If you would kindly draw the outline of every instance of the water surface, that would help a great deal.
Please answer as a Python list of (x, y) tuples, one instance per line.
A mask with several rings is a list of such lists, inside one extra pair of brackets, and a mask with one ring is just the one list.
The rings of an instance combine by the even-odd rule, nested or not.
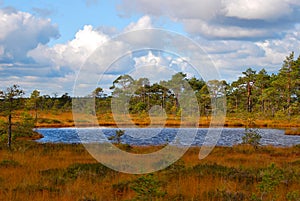
[[(41, 128), (36, 130), (45, 137), (36, 141), (43, 143), (51, 142), (52, 143), (93, 143), (97, 142), (101, 143), (110, 141), (107, 138), (115, 134), (117, 128)], [(168, 143), (172, 143), (172, 142), (179, 131), (179, 128), (122, 128), (122, 130), (125, 130), (125, 135), (121, 137), (121, 142), (132, 145), (159, 145)], [(296, 136), (284, 135), (284, 130), (276, 129), (258, 129), (262, 137), (260, 142), (262, 145), (285, 146), (292, 146), (300, 143), (300, 136)], [(218, 146), (233, 146), (242, 142), (242, 136), (244, 136), (245, 128), (223, 128), (220, 138), (217, 143)], [(196, 132), (196, 135), (193, 141), (192, 145), (197, 146), (201, 146), (207, 136), (208, 128), (180, 128), (184, 132), (188, 133), (191, 132)], [(103, 133), (104, 137), (100, 134)]]

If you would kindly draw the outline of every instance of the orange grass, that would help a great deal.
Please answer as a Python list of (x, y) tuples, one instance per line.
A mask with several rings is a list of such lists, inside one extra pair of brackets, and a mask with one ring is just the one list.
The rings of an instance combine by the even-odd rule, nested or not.
[[(36, 123), (36, 127), (75, 127), (72, 111), (38, 111), (38, 122)], [(125, 116), (128, 119), (133, 122), (133, 123), (142, 127), (144, 126), (148, 126), (150, 123), (154, 126), (159, 126), (178, 127), (182, 126), (189, 127), (194, 126), (189, 119), (181, 119), (178, 117), (170, 115), (165, 120), (160, 117), (153, 117), (151, 122), (149, 117), (147, 114), (143, 114), (139, 115), (138, 114)], [(300, 120), (299, 116), (295, 116), (290, 119), (286, 118), (287, 119), (281, 118), (282, 119), (274, 118), (271, 119), (265, 118), (264, 119), (263, 115), (255, 118), (254, 122), (256, 127), (263, 128), (263, 127), (270, 128), (300, 128)], [(122, 120), (126, 118), (121, 116), (123, 115), (114, 115), (110, 113), (104, 114), (97, 114), (98, 124), (101, 126), (116, 126), (115, 118), (119, 119), (118, 120), (118, 125), (128, 126), (128, 121)], [(235, 114), (228, 114), (225, 119), (224, 126), (227, 127), (244, 127), (247, 125), (247, 121), (245, 118), (239, 117), (241, 115)], [(89, 123), (93, 116), (94, 115), (89, 115), (83, 114), (81, 118), (77, 119), (76, 126), (93, 126), (93, 123)], [(211, 117), (200, 116), (198, 126), (203, 127), (209, 127), (211, 122)], [(13, 121), (19, 121), (20, 114), (24, 111), (17, 111), (14, 116)], [(26, 111), (33, 116), (35, 116), (35, 111)], [(0, 119), (6, 121), (6, 117), (0, 116)], [(288, 134), (292, 132), (288, 132)]]
[[(11, 201), (19, 200), (26, 201), (44, 201), (48, 200), (55, 201), (117, 200), (130, 200), (136, 197), (137, 194), (130, 188), (130, 184), (142, 175), (131, 175), (117, 172), (107, 169), (103, 173), (87, 172), (79, 173), (76, 178), (68, 177), (68, 169), (76, 164), (94, 164), (98, 162), (88, 154), (82, 145), (52, 144), (39, 144), (32, 142), (18, 141), (13, 146), (12, 151), (8, 150), (5, 145), (0, 145), (0, 200)], [(257, 150), (250, 146), (244, 146), (240, 145), (232, 147), (216, 147), (208, 157), (202, 160), (198, 160), (198, 156), (200, 148), (196, 147), (190, 148), (184, 156), (176, 163), (164, 170), (154, 173), (154, 177), (162, 183), (162, 190), (167, 193), (163, 198), (157, 198), (153, 200), (229, 200), (225, 197), (231, 195), (243, 194), (245, 200), (249, 200), (252, 193), (260, 194), (257, 185), (260, 179), (249, 182), (245, 175), (248, 171), (253, 174), (267, 167), (272, 163), (274, 163), (285, 172), (299, 176), (300, 174), (300, 147), (281, 148), (267, 147), (259, 147)], [(286, 200), (286, 193), (300, 190), (300, 180), (296, 179), (282, 183), (276, 188), (277, 200)], [(133, 147), (131, 151), (135, 153), (144, 153), (153, 152), (161, 147)], [(237, 172), (227, 175), (226, 170), (233, 168)], [(124, 183), (125, 189), (121, 187)]]
[[(35, 127), (71, 127), (75, 126), (73, 119), (73, 115), (71, 111), (38, 111), (38, 116), (39, 120)], [(184, 119), (182, 120), (178, 117), (170, 115), (168, 117), (166, 120), (159, 117), (154, 117), (151, 122), (148, 115), (142, 114), (144, 115), (129, 115), (127, 118), (135, 124), (141, 126), (147, 126), (151, 123), (154, 126), (162, 126), (177, 127), (184, 126), (189, 127), (194, 126), (189, 119)], [(291, 119), (269, 119), (261, 117), (262, 118), (256, 118), (254, 122), (256, 127), (279, 128), (299, 128), (300, 124), (300, 117), (294, 117)], [(225, 127), (244, 127), (248, 124), (246, 120), (230, 113), (226, 118), (224, 124)], [(116, 126), (115, 116), (110, 113), (106, 114), (98, 114), (97, 117), (99, 125), (104, 126)], [(76, 126), (92, 126), (93, 124), (89, 122), (93, 115), (82, 115), (82, 119), (77, 119)], [(199, 118), (199, 122), (198, 126), (203, 127), (209, 127), (211, 122), (211, 117), (205, 117), (203, 116)], [(128, 126), (128, 121), (122, 121), (122, 117), (120, 118), (121, 115), (119, 115), (118, 125)], [(15, 117), (18, 117), (22, 111), (18, 111)], [(33, 110), (28, 112), (34, 116)], [(1, 119), (5, 120), (5, 117), (0, 117)], [(17, 122), (18, 118), (13, 119)]]
[(300, 128), (289, 128), (291, 129), (286, 129), (285, 132), (286, 135), (300, 135)]

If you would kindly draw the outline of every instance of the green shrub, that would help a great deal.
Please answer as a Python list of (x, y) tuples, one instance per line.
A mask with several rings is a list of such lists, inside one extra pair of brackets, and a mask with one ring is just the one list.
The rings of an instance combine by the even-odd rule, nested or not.
[(75, 179), (80, 176), (87, 176), (91, 175), (104, 177), (108, 172), (112, 171), (110, 169), (103, 165), (99, 163), (93, 163), (91, 164), (74, 164), (68, 167), (65, 172), (64, 175), (64, 177), (68, 178)]
[(253, 194), (251, 200), (255, 201), (258, 200), (275, 200), (277, 196), (276, 192), (276, 188), (284, 178), (284, 175), (282, 170), (276, 167), (274, 163), (273, 162), (270, 166), (265, 169), (261, 170), (260, 175), (261, 173), (261, 180), (258, 185), (258, 186), (260, 193), (260, 197), (257, 197), (257, 195)]
[(78, 163), (71, 165), (65, 169), (56, 169), (58, 168), (53, 169), (49, 169), (41, 171), (40, 172), (41, 175), (48, 179), (54, 184), (58, 185), (62, 185), (69, 181), (71, 181), (75, 180), (79, 177), (84, 177), (91, 180), (92, 182), (96, 182), (98, 178), (102, 178), (113, 172), (113, 171), (108, 168), (105, 166), (99, 163), (85, 164), (76, 164)]
[(150, 201), (158, 199), (156, 198), (164, 197), (166, 194), (167, 193), (161, 190), (162, 182), (158, 181), (153, 175), (154, 174), (150, 174), (140, 177), (131, 183), (130, 188), (138, 194), (134, 200), (145, 200)]
[(245, 130), (245, 134), (242, 138), (242, 142), (243, 144), (247, 144), (251, 145), (256, 148), (260, 145), (260, 141), (262, 137), (258, 129), (250, 128), (246, 128)]

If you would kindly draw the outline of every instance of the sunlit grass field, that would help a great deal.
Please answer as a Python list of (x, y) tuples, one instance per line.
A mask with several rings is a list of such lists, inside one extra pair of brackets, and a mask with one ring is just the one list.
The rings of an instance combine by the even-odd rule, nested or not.
[[(46, 200), (57, 201), (136, 200), (200, 200), (214, 200), (219, 201), (226, 200), (257, 200), (300, 201), (300, 146), (286, 148), (264, 147), (254, 148), (250, 146), (242, 145), (231, 147), (216, 147), (208, 157), (202, 160), (198, 160), (199, 147), (190, 148), (186, 154), (179, 161), (165, 169), (153, 174), (141, 175), (131, 175), (114, 171), (105, 167), (92, 158), (82, 145), (76, 144), (40, 144), (28, 141), (18, 141), (13, 144), (12, 150), (8, 150), (4, 143), (0, 148), (0, 200), (7, 201), (13, 200), (24, 201), (41, 201)], [(137, 153), (153, 152), (161, 147), (131, 147), (130, 151)]]
[[(38, 111), (38, 120), (36, 124), (37, 127), (70, 127), (75, 126), (72, 111), (66, 111), (64, 112), (60, 111)], [(266, 118), (262, 115), (258, 115), (252, 118), (256, 120), (254, 122), (256, 127), (277, 128), (299, 128), (300, 124), (300, 116), (294, 116), (290, 119), (282, 117), (278, 118)], [(159, 117), (153, 118), (153, 122), (150, 122), (150, 119), (148, 115), (131, 115), (127, 117), (132, 120), (136, 124), (142, 126), (146, 126), (151, 123), (160, 126), (191, 126), (189, 119), (185, 120), (175, 116), (168, 116), (167, 120)], [(245, 127), (248, 123), (246, 117), (231, 114), (227, 114), (225, 121), (223, 122), (225, 127)], [(98, 125), (109, 126), (115, 126), (116, 124), (114, 120), (115, 117), (110, 113), (105, 114), (97, 114)], [(92, 115), (83, 114), (81, 119), (77, 119), (76, 125), (89, 126), (90, 119), (94, 116)], [(208, 117), (202, 116), (199, 118), (199, 122), (198, 126), (203, 127), (208, 127), (211, 122), (211, 116)], [(18, 111), (14, 116), (14, 121), (19, 121), (18, 118), (23, 111)], [(33, 116), (34, 116), (34, 111), (26, 111)], [(0, 119), (7, 120), (1, 116)], [(122, 122), (117, 123), (122, 125)], [(125, 122), (123, 122), (126, 126)]]

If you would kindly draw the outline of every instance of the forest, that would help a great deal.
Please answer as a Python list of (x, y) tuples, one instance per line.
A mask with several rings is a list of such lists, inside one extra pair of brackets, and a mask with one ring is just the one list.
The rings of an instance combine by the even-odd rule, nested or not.
[[(183, 96), (187, 99), (192, 96), (196, 97), (198, 104), (189, 104), (190, 110), (199, 110), (199, 115), (209, 117), (213, 111), (211, 103), (213, 97), (217, 98), (226, 97), (226, 108), (227, 116), (240, 118), (242, 115), (249, 114), (255, 117), (267, 119), (299, 119), (300, 97), (300, 56), (296, 60), (293, 52), (283, 61), (283, 65), (277, 73), (269, 74), (264, 68), (257, 72), (251, 68), (246, 69), (239, 78), (231, 83), (228, 83), (224, 80), (213, 80), (205, 81), (200, 78), (193, 77), (188, 78), (186, 74), (180, 72), (172, 76), (171, 80), (151, 84), (147, 78), (141, 78), (135, 81), (130, 75), (121, 75), (113, 82), (111, 87), (112, 93), (108, 95), (104, 93), (104, 90), (99, 86), (85, 97), (75, 97), (75, 99), (86, 99), (95, 98), (96, 114), (100, 116), (111, 114), (112, 102), (120, 106), (121, 110), (126, 108), (123, 102), (117, 102), (125, 97), (128, 103), (126, 103), (130, 114), (135, 115), (147, 114), (153, 106), (158, 106), (165, 111), (169, 117), (173, 117), (180, 116), (182, 111), (179, 99)], [(50, 113), (54, 114), (68, 112), (72, 112), (72, 97), (67, 93), (60, 96), (41, 95), (37, 89), (31, 92), (30, 96), (24, 97), (25, 92), (19, 85), (13, 85), (0, 92), (0, 113), (2, 117), (0, 123), (0, 133), (5, 133), (8, 124), (9, 130), (15, 129), (29, 125), (30, 128), (39, 122), (47, 121), (47, 119), (38, 118), (40, 113)], [(94, 113), (90, 106), (83, 106), (84, 111), (90, 109), (90, 113)], [(187, 95), (183, 92), (189, 88), (192, 90), (192, 94)], [(12, 118), (19, 119), (18, 123), (12, 123)]]

